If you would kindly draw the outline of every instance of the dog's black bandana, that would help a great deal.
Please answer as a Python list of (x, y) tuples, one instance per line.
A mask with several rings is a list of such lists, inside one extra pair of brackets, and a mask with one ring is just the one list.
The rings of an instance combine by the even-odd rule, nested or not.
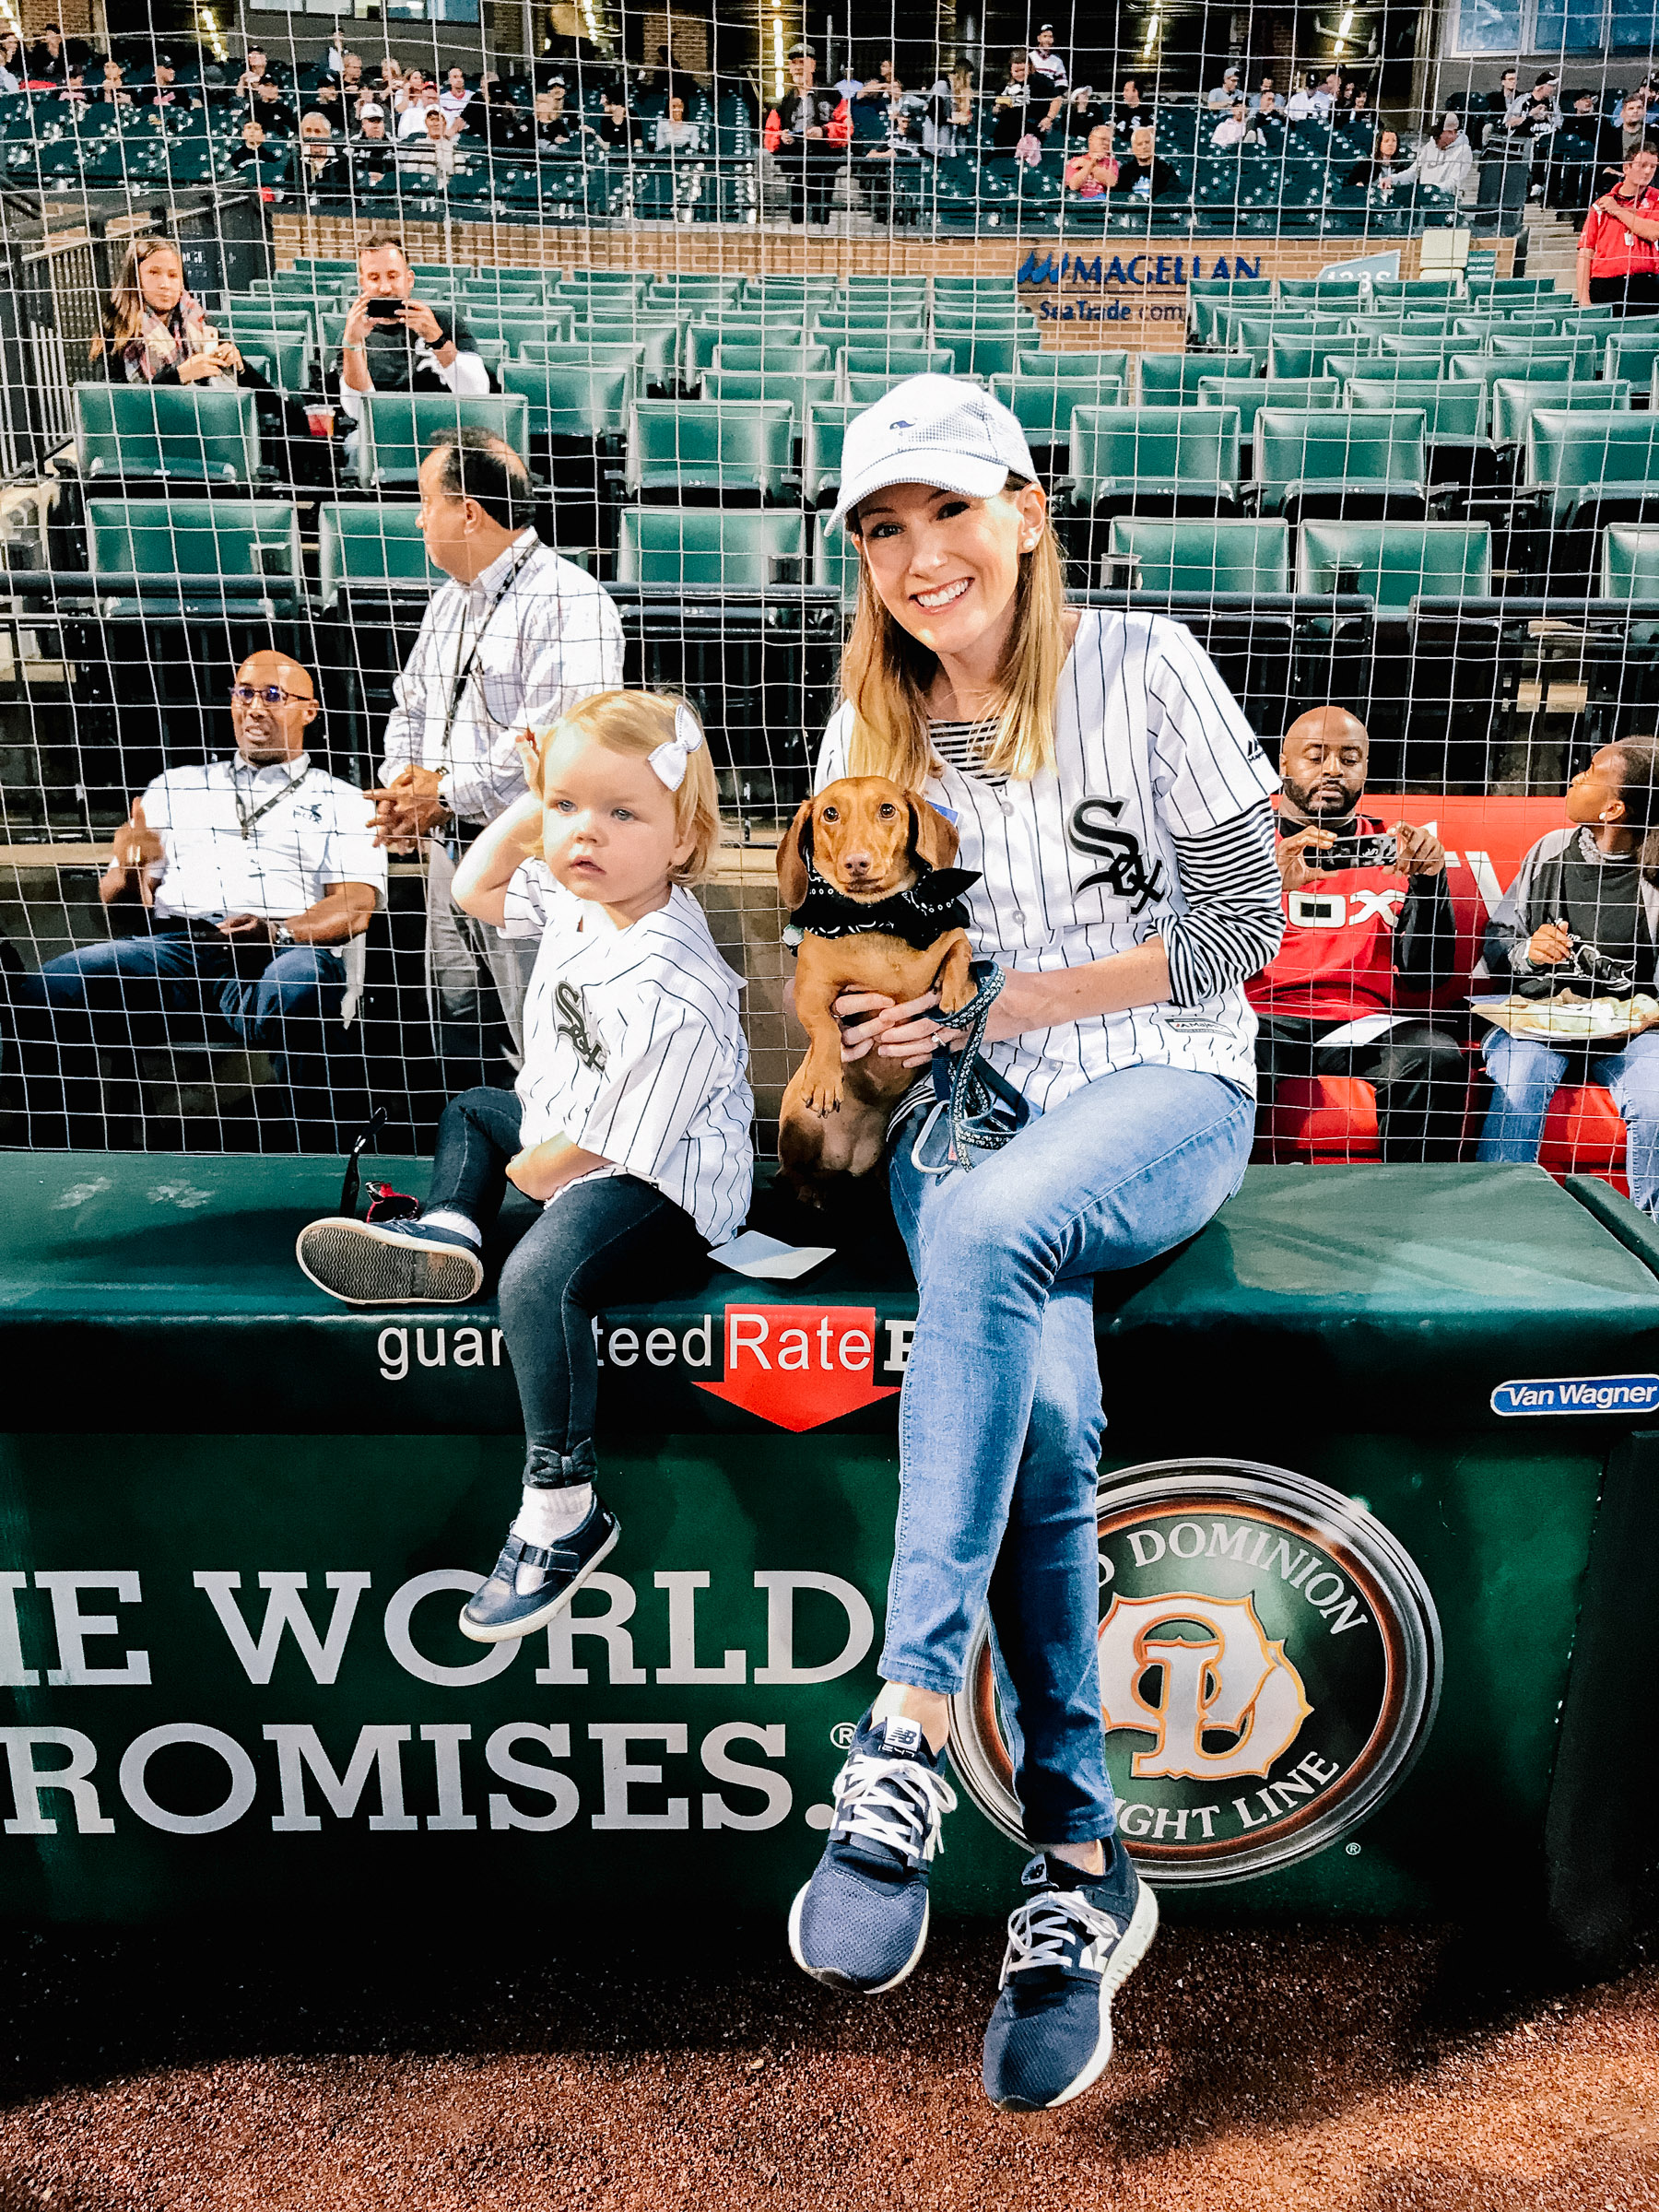
[(869, 903), (847, 898), (822, 878), (810, 860), (807, 864), (808, 888), (805, 900), (793, 912), (783, 940), (794, 947), (806, 933), (831, 940), (861, 934), (885, 934), (899, 936), (914, 950), (923, 951), (951, 928), (966, 928), (969, 920), (963, 894), (981, 878), (978, 871), (934, 867), (918, 857), (913, 864), (920, 872), (917, 882), (909, 889)]

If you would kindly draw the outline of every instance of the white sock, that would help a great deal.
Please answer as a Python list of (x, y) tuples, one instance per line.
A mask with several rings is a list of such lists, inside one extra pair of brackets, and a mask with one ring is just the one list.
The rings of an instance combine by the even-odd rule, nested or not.
[(547, 1549), (556, 1545), (582, 1524), (593, 1507), (594, 1492), (591, 1483), (558, 1488), (524, 1488), (520, 1510), (511, 1532), (527, 1542)]
[(440, 1208), (429, 1213), (423, 1213), (419, 1218), (424, 1225), (435, 1226), (462, 1234), (476, 1247), (481, 1247), (481, 1233), (477, 1225), (462, 1213), (451, 1208)]

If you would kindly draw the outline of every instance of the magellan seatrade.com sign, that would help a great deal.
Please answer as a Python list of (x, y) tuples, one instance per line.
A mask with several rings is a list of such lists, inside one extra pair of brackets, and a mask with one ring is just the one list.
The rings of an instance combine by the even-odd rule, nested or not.
[[(1145, 1871), (1162, 1883), (1213, 1883), (1259, 1875), (1326, 1848), (1359, 1824), (1402, 1781), (1433, 1725), (1441, 1670), (1439, 1620), (1425, 1581), (1396, 1539), (1358, 1501), (1288, 1470), (1227, 1461), (1197, 1461), (1133, 1468), (1102, 1481), (1098, 1499), (1100, 1700), (1121, 1832)], [(971, 1794), (1006, 1833), (1022, 1834), (984, 1631), (980, 1632), (966, 1688), (953, 1704), (952, 1758)]]
[(1142, 250), (1126, 238), (1106, 241), (1099, 251), (1032, 252), (1018, 265), (1016, 284), (1040, 323), (1185, 321), (1185, 289), (1191, 281), (1255, 278), (1260, 275), (1261, 258), (1224, 249), (1212, 253), (1200, 250), (1171, 250), (1150, 245)]

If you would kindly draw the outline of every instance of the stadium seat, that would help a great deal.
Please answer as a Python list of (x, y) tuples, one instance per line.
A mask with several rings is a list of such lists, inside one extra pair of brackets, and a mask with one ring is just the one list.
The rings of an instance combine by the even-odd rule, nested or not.
[(1112, 520), (1106, 558), (1108, 582), (1144, 591), (1175, 593), (1287, 594), (1289, 590), (1289, 528), (1283, 521), (1208, 520), (1177, 521), (1120, 516)]
[(699, 316), (686, 329), (681, 371), (682, 380), (694, 389), (703, 372), (714, 363), (714, 355), (724, 347), (822, 355), (822, 366), (834, 366), (831, 349), (808, 337), (802, 324), (779, 320), (764, 324), (743, 313)]
[(1491, 585), (1490, 527), (1483, 523), (1358, 523), (1305, 521), (1298, 534), (1297, 568), (1299, 592), (1317, 594), (1359, 593), (1372, 596), (1380, 609), (1405, 610), (1415, 598), (1443, 598), (1458, 601), (1489, 596)]
[(1221, 307), (1262, 305), (1272, 300), (1274, 287), (1272, 279), (1194, 279), (1188, 285), (1189, 332), (1194, 342), (1200, 347), (1215, 344), (1216, 312)]
[(1515, 370), (1513, 374), (1531, 373), (1531, 365), (1538, 361), (1566, 359), (1571, 362), (1570, 373), (1576, 378), (1591, 378), (1596, 374), (1602, 347), (1593, 333), (1576, 336), (1539, 339), (1492, 337), (1488, 348), (1494, 360), (1512, 359), (1529, 364), (1525, 370)]
[(935, 324), (933, 335), (937, 345), (948, 350), (954, 361), (953, 374), (986, 379), (1013, 373), (1025, 336), (1024, 331), (1011, 327), (993, 332), (967, 330), (954, 325)]
[(246, 484), (258, 479), (260, 456), (256, 398), (253, 390), (206, 390), (191, 385), (82, 383), (75, 387), (75, 436), (77, 466), (86, 479), (158, 477)]
[(519, 350), (521, 362), (574, 371), (626, 370), (635, 395), (643, 396), (646, 381), (644, 346), (629, 342), (582, 343), (579, 341), (567, 346), (528, 342)]
[(536, 308), (521, 312), (505, 309), (474, 310), (469, 303), (462, 317), (476, 339), (500, 338), (509, 353), (517, 353), (524, 343), (568, 345), (574, 341), (576, 311), (571, 304), (562, 303), (553, 308)]
[(272, 333), (263, 336), (247, 335), (237, 341), (246, 367), (263, 376), (275, 390), (290, 396), (302, 394), (312, 387), (309, 371), (312, 347), (308, 337), (294, 334)]
[(641, 401), (635, 404), (628, 435), (626, 479), (629, 493), (683, 495), (686, 491), (757, 492), (766, 500), (778, 498), (793, 461), (793, 408), (787, 399), (720, 406), (703, 402)]
[(689, 318), (610, 312), (608, 308), (595, 308), (582, 322), (583, 341), (594, 344), (636, 344), (643, 347), (643, 370), (646, 382), (653, 386), (672, 387), (678, 382)]
[(1360, 335), (1332, 338), (1276, 338), (1267, 353), (1266, 365), (1270, 378), (1285, 380), (1340, 375), (1343, 363), (1373, 359), (1371, 339)]
[(1659, 528), (1613, 523), (1603, 533), (1602, 594), (1609, 598), (1659, 599)]
[(1014, 413), (1034, 452), (1065, 450), (1069, 447), (1072, 412), (1078, 404), (1121, 406), (1124, 396), (1123, 384), (1116, 377), (1088, 383), (1058, 379), (998, 376), (991, 380), (992, 394)]
[(1262, 512), (1282, 512), (1294, 522), (1311, 510), (1340, 512), (1365, 506), (1425, 508), (1428, 484), (1427, 420), (1421, 408), (1364, 415), (1350, 410), (1292, 411), (1267, 406), (1260, 411), (1256, 423), (1254, 469)]
[(1223, 355), (1206, 354), (1163, 354), (1147, 352), (1139, 356), (1137, 394), (1143, 404), (1165, 406), (1197, 405), (1201, 382), (1220, 380), (1244, 386), (1262, 382), (1254, 362)]
[(1427, 434), (1430, 443), (1455, 441), (1461, 443), (1483, 440), (1486, 432), (1487, 395), (1484, 384), (1443, 380), (1430, 382), (1350, 378), (1344, 380), (1342, 388), (1349, 408), (1369, 412), (1422, 408), (1427, 418)]
[(618, 557), (618, 582), (753, 592), (776, 583), (803, 582), (806, 549), (806, 515), (795, 512), (747, 512), (726, 509), (626, 508), (621, 513)]
[(1659, 414), (1535, 408), (1527, 424), (1525, 481), (1541, 491), (1543, 514), (1555, 527), (1581, 528), (1610, 508), (1637, 511), (1659, 508)]
[(1607, 1182), (1628, 1196), (1627, 1132), (1611, 1094), (1600, 1087), (1565, 1084), (1555, 1093), (1547, 1114), (1539, 1152), (1539, 1165), (1559, 1180), (1571, 1174), (1587, 1174)]
[(1489, 354), (1455, 353), (1446, 358), (1441, 372), (1449, 379), (1482, 382), (1490, 384), (1501, 378), (1530, 382), (1584, 383), (1592, 380), (1576, 374), (1572, 359), (1565, 355), (1550, 359), (1533, 357), (1522, 360), (1511, 356), (1497, 357)]
[(301, 576), (298, 512), (287, 502), (245, 500), (90, 499), (86, 505), (89, 565), (93, 577), (101, 582), (116, 575), (193, 578), (210, 591), (212, 579), (265, 578), (298, 588)]
[(764, 373), (720, 369), (704, 371), (699, 394), (703, 401), (724, 406), (764, 401), (785, 401), (792, 410), (794, 437), (800, 437), (810, 406), (837, 402), (840, 386), (834, 371), (813, 371), (798, 375), (777, 371)]
[(1152, 508), (1216, 512), (1237, 507), (1240, 474), (1240, 419), (1238, 408), (1226, 405), (1207, 407), (1077, 407), (1072, 419), (1067, 502), (1074, 511), (1097, 512)]
[(428, 559), (418, 505), (407, 503), (325, 504), (319, 509), (319, 589), (324, 608), (336, 606), (341, 584), (438, 585), (445, 579)]
[(1653, 362), (1659, 356), (1659, 332), (1622, 331), (1608, 336), (1606, 341), (1603, 363), (1603, 377), (1608, 383), (1623, 380), (1637, 392), (1651, 393), (1653, 382)]
[(522, 455), (527, 445), (528, 401), (521, 394), (505, 394), (458, 397), (451, 394), (371, 393), (363, 396), (356, 465), (359, 481), (368, 488), (416, 483), (420, 467), (440, 435), (459, 426), (477, 427), (495, 432)]
[(926, 346), (926, 310), (918, 298), (907, 305), (888, 310), (873, 308), (814, 313), (810, 318), (809, 332), (812, 341), (838, 347), (849, 345), (873, 345), (881, 341), (887, 334), (908, 335), (908, 342), (917, 347)]
[(1335, 407), (1339, 404), (1342, 387), (1335, 378), (1272, 380), (1206, 377), (1199, 379), (1196, 396), (1201, 406), (1235, 406), (1240, 413), (1241, 440), (1253, 441), (1256, 418), (1264, 406), (1305, 409)]
[(841, 401), (814, 401), (808, 405), (804, 417), (802, 478), (803, 496), (809, 507), (830, 500), (839, 486), (842, 441), (846, 426), (858, 408)]
[(644, 296), (647, 309), (665, 307), (675, 313), (690, 307), (700, 312), (711, 306), (734, 307), (744, 288), (744, 278), (705, 275), (653, 276)]
[(1631, 405), (1631, 386), (1627, 382), (1572, 381), (1566, 384), (1500, 377), (1490, 383), (1493, 442), (1504, 446), (1524, 444), (1530, 417), (1540, 407), (1583, 411), (1628, 411)]
[(1399, 279), (1378, 276), (1371, 281), (1371, 302), (1379, 308), (1393, 304), (1440, 302), (1449, 305), (1463, 299), (1465, 295), (1461, 278), (1455, 275), (1425, 278)]
[(526, 434), (530, 440), (567, 439), (586, 440), (620, 439), (626, 435), (631, 408), (638, 395), (632, 366), (605, 368), (551, 362), (504, 361), (500, 373), (504, 394), (522, 397), (527, 402)]
[(860, 577), (859, 556), (855, 541), (844, 529), (830, 534), (820, 527), (815, 533), (811, 582), (818, 586), (837, 591), (843, 607), (849, 609), (856, 605)]
[(837, 349), (836, 367), (842, 379), (881, 377), (890, 384), (922, 373), (955, 374), (955, 360), (950, 349), (906, 343), (902, 332), (891, 345), (847, 345)]
[(1100, 382), (1112, 380), (1128, 388), (1130, 354), (1124, 349), (1075, 350), (1049, 353), (1029, 346), (1017, 352), (1013, 373), (1024, 382), (1052, 382), (1079, 386), (1078, 402), (1088, 401)]

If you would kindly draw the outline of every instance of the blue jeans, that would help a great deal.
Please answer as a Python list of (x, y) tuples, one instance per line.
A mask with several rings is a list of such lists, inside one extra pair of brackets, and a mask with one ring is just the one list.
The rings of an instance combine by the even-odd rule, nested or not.
[(1483, 1056), (1494, 1088), (1476, 1157), (1485, 1163), (1536, 1162), (1547, 1112), (1555, 1092), (1573, 1068), (1573, 1081), (1601, 1084), (1612, 1092), (1627, 1129), (1627, 1168), (1632, 1202), (1652, 1217), (1659, 1213), (1659, 1031), (1643, 1032), (1619, 1050), (1594, 1054), (1567, 1054), (1535, 1039), (1518, 1039), (1494, 1025), (1483, 1043)]
[(334, 1137), (327, 1053), (347, 979), (341, 958), (327, 947), (300, 946), (276, 952), (159, 927), (151, 935), (113, 939), (53, 958), (34, 973), (5, 977), (29, 1089), (38, 1097), (42, 1075), (57, 1088), (57, 1112), (97, 1114), (102, 1111), (96, 1050), (135, 1046), (134, 1022), (160, 1021), (169, 1045), (186, 1050), (235, 1042), (270, 1053), (277, 1081), (291, 1094), (291, 1115), (311, 1135)]
[(1143, 1264), (1197, 1232), (1240, 1185), (1253, 1140), (1253, 1105), (1237, 1087), (1207, 1074), (1141, 1065), (1092, 1082), (1033, 1122), (983, 1165), (936, 1178), (921, 1173), (911, 1159), (916, 1123), (901, 1135), (890, 1172), (894, 1206), (920, 1284), (919, 1313), (900, 1406), (901, 1489), (882, 1677), (950, 1696), (961, 1688), (971, 1636), (988, 1604), (1002, 1706), (1028, 1837), (1037, 1842), (1085, 1841), (1112, 1834), (1116, 1819), (1104, 1754), (1097, 1661), (1099, 1610), (1095, 1498), (1104, 1417), (1094, 1324), (1094, 1276)]

